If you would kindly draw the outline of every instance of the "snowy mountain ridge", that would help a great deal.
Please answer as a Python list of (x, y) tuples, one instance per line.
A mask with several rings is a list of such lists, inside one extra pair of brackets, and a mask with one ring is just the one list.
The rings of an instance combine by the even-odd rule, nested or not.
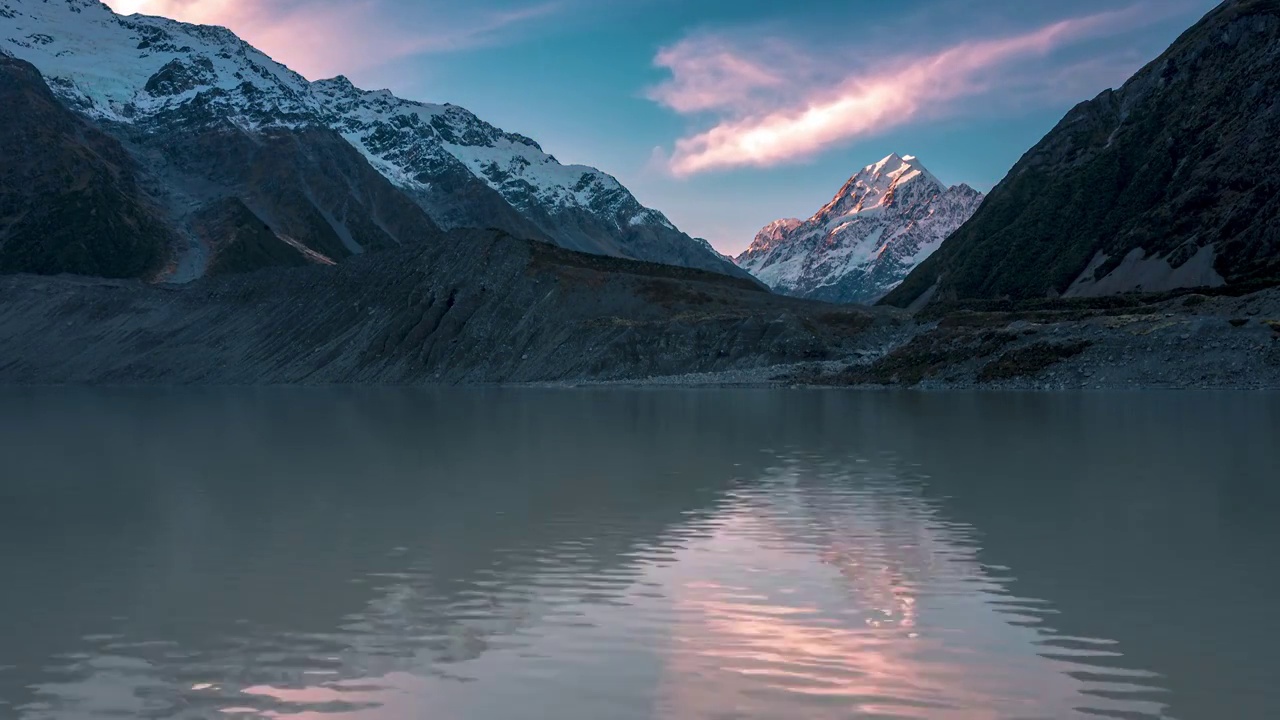
[(460, 107), (407, 101), (386, 90), (362, 91), (343, 76), (310, 82), (221, 27), (192, 25), (161, 17), (117, 14), (97, 0), (0, 0), (0, 50), (38, 67), (55, 93), (71, 107), (99, 122), (151, 129), (229, 122), (244, 129), (326, 127), (337, 131), (381, 174), (416, 200), (444, 227), (481, 224), (491, 213), (457, 200), (445, 211), (433, 197), (443, 187), (458, 194), (457, 185), (479, 179), (550, 240), (572, 249), (739, 274), (732, 264), (675, 228), (660, 212), (644, 207), (614, 177), (592, 167), (561, 164), (530, 138), (498, 129)]
[(735, 262), (778, 292), (836, 302), (872, 303), (887, 293), (974, 213), (983, 200), (982, 194), (963, 184), (947, 188), (915, 156), (892, 154), (854, 174), (827, 204), (806, 220), (791, 218), (777, 220), (765, 226)]

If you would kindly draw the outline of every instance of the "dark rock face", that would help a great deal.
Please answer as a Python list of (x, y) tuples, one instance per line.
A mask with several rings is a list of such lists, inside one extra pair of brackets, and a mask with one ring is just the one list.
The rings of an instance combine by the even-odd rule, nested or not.
[(120, 143), (66, 109), (55, 99), (37, 69), (24, 61), (0, 55), (0, 272), (69, 273), (119, 278), (152, 276), (163, 265), (173, 234), (160, 218), (159, 211), (139, 186), (139, 168)]
[[(251, 133), (229, 123), (184, 132), (129, 134), (137, 153), (146, 159), (161, 187), (157, 191), (171, 210), (174, 222), (195, 241), (188, 248), (188, 263), (207, 262), (209, 270), (222, 272), (250, 270), (270, 265), (294, 265), (299, 259), (323, 264), (364, 252), (438, 240), (442, 233), (421, 208), (377, 173), (359, 153), (333, 132), (322, 128), (292, 130), (278, 127)], [(222, 261), (219, 255), (238, 243), (235, 260)], [(259, 251), (244, 253), (245, 247), (257, 247)], [(187, 276), (204, 274), (195, 268)]]
[[(1179, 286), (1280, 282), (1280, 3), (1275, 0), (1227, 0), (1118, 90), (1106, 92), (1072, 110), (1048, 136), (1022, 158), (971, 219), (884, 301), (904, 307), (926, 296), (941, 300), (1000, 297), (1031, 298), (1062, 293), (1087, 295), (1130, 290), (1167, 290)], [(1179, 273), (1190, 261), (1201, 265)]]
[(217, 78), (211, 59), (201, 56), (189, 64), (176, 59), (168, 63), (148, 80), (144, 87), (145, 91), (154, 96), (173, 96), (211, 83)]
[(267, 267), (306, 265), (307, 259), (293, 247), (281, 241), (268, 224), (255, 214), (239, 198), (229, 197), (205, 205), (192, 217), (191, 226), (197, 237), (205, 244), (216, 249), (208, 269), (208, 274), (226, 274), (244, 272)]
[(420, 186), (403, 190), (418, 203), (441, 228), (448, 229), (472, 228), (500, 230), (517, 236), (549, 242), (556, 242), (532, 221), (513, 207), (495, 190), (479, 179), (457, 161), (444, 160), (434, 172), (419, 175)]

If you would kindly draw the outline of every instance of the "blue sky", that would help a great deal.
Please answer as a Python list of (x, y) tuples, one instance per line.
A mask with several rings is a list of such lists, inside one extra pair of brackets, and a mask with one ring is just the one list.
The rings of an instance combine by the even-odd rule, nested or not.
[(680, 227), (733, 255), (745, 248), (760, 227), (778, 217), (809, 215), (828, 200), (850, 174), (892, 152), (917, 155), (942, 181), (989, 189), (1072, 105), (1122, 82), (1218, 2), (1211, 0), (902, 0), (792, 0), (450, 0), (115, 0), (112, 7), (224, 25), (313, 80), (342, 73), (366, 89), (387, 87), (406, 98), (460, 104), (497, 126), (533, 137), (561, 161), (594, 165), (617, 176), (644, 203), (663, 211)]

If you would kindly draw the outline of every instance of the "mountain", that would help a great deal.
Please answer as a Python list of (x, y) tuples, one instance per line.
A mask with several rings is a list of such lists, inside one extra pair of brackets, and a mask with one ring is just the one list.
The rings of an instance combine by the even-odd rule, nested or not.
[(1130, 291), (1165, 291), (1183, 287), (1280, 283), (1280, 58), (1280, 3), (1276, 0), (1226, 0), (1185, 33), (1168, 50), (1116, 90), (1108, 90), (1074, 108), (1041, 142), (1024, 155), (971, 219), (884, 300), (899, 306), (919, 305), (932, 300), (1102, 295)]
[[(261, 139), (267, 146), (295, 144), (293, 160), (269, 160), (266, 164), (304, 169), (304, 158), (342, 166), (344, 184), (356, 173), (350, 156), (358, 156), (431, 219), (423, 234), (435, 234), (435, 228), (490, 227), (582, 251), (746, 275), (702, 243), (677, 230), (660, 212), (642, 206), (616, 179), (594, 168), (561, 164), (530, 138), (497, 129), (460, 107), (404, 101), (387, 91), (361, 91), (343, 77), (311, 82), (247, 44), (225, 28), (192, 25), (158, 17), (118, 15), (96, 0), (0, 0), (0, 52), (29, 62), (41, 72), (55, 96), (107, 134), (119, 138), (142, 172), (156, 179), (149, 198), (171, 219), (176, 236), (167, 276), (183, 280), (218, 269), (205, 233), (254, 214), (275, 238), (284, 236), (331, 261), (366, 248), (339, 216), (349, 215), (357, 225), (380, 230), (368, 236), (373, 246), (400, 241), (381, 221), (387, 198), (373, 199), (358, 185), (347, 198), (335, 186), (319, 192), (304, 178), (293, 180), (293, 200), (307, 202), (279, 213), (303, 222), (287, 230), (274, 227), (275, 209), (227, 204), (227, 196), (239, 196), (248, 178), (222, 178), (233, 188), (211, 187), (205, 178), (187, 172), (174, 158), (198, 158), (197, 146), (219, 150), (211, 135), (233, 137), (241, 154)], [(313, 245), (308, 226), (327, 236)], [(354, 153), (337, 149), (332, 138), (340, 138)], [(385, 197), (385, 187), (371, 193)]]
[(103, 133), (61, 105), (30, 64), (0, 54), (0, 192), (0, 272), (28, 271), (47, 274), (61, 272), (110, 277), (134, 277), (158, 271), (174, 238), (152, 202), (139, 187), (139, 168), (119, 141)]
[(443, 234), (423, 210), (378, 173), (335, 132), (322, 128), (265, 128), (251, 132), (226, 121), (179, 130), (158, 128), (148, 133), (106, 133), (56, 100), (36, 67), (15, 58), (0, 55), (0, 146), (7, 161), (0, 175), (0, 271), (189, 280), (202, 275), (311, 263), (330, 264), (360, 252), (439, 239)]
[(932, 175), (916, 157), (893, 154), (863, 169), (849, 179), (832, 200), (807, 220), (781, 219), (764, 227), (745, 252), (736, 259), (737, 264), (777, 291), (792, 295), (842, 303), (872, 303), (880, 299), (939, 247), (943, 240), (968, 219), (982, 202), (983, 195), (964, 184), (948, 188)]

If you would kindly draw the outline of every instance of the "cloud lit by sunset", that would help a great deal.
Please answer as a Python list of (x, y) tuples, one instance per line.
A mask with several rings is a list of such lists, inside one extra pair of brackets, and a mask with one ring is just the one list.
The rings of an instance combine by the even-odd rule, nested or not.
[(417, 21), (416, 15), (406, 15), (397, 3), (382, 0), (320, 1), (301, 4), (267, 0), (112, 0), (108, 4), (121, 14), (137, 13), (166, 16), (190, 23), (220, 25), (231, 28), (246, 41), (313, 80), (343, 74), (354, 75), (402, 58), (455, 51), (492, 44), (513, 27), (554, 14), (561, 8), (559, 2), (536, 2), (513, 7), (428, 2), (417, 9), (429, 15), (429, 21)]
[[(668, 167), (677, 177), (737, 166), (767, 166), (807, 158), (837, 144), (879, 134), (927, 116), (937, 117), (955, 111), (960, 100), (975, 98), (996, 89), (1008, 91), (1007, 77), (1019, 61), (1046, 55), (1071, 44), (1151, 21), (1145, 5), (1064, 20), (1023, 33), (956, 44), (930, 53), (897, 56), (847, 76), (826, 81), (812, 80), (803, 55), (795, 52), (781, 64), (763, 64), (719, 37), (692, 37), (659, 52), (654, 63), (671, 71), (671, 80), (650, 90), (648, 97), (681, 114), (711, 112), (720, 116), (711, 128), (677, 140)], [(773, 97), (773, 108), (764, 104)]]

